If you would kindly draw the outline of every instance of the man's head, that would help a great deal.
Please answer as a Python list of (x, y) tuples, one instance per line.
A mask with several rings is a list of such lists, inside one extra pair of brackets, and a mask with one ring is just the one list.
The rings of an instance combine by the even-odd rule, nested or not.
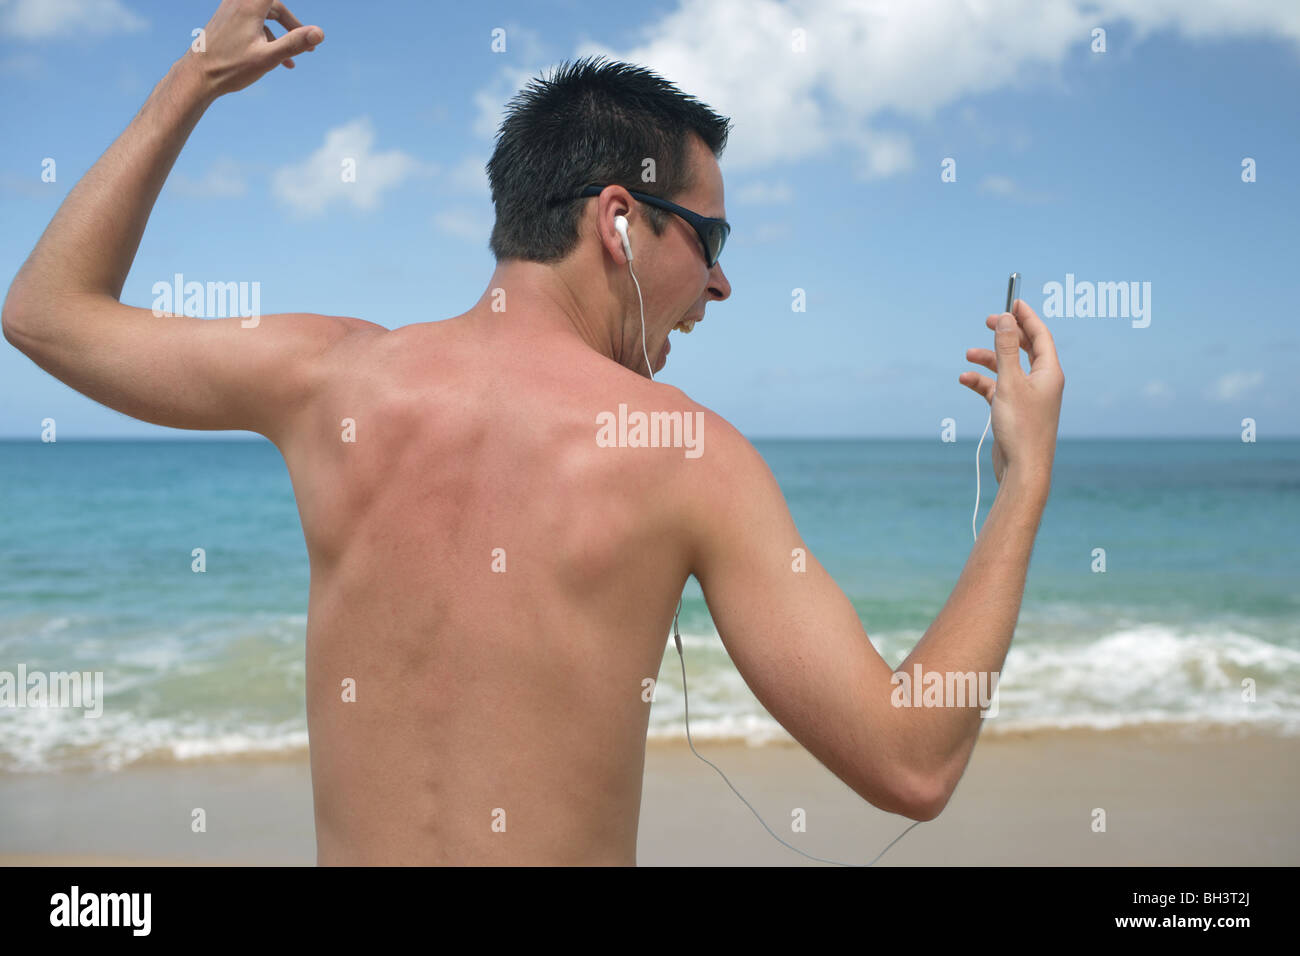
[[(720, 265), (707, 266), (707, 253), (695, 229), (684, 217), (635, 198), (636, 192), (667, 200), (703, 217), (725, 219), (722, 177), (716, 158), (725, 148), (731, 122), (647, 69), (596, 57), (559, 65), (549, 77), (531, 81), (508, 105), (488, 171), (497, 216), (489, 246), (500, 264), (516, 260), (553, 266), (570, 283), (608, 292), (611, 317), (610, 339), (616, 360), (643, 373), (639, 307), (614, 219), (626, 216), (635, 269), (645, 303), (646, 343), (656, 370), (663, 365), (668, 331), (684, 320), (699, 320), (709, 299), (725, 299), (731, 291)], [(597, 196), (580, 197), (585, 186), (608, 184)]]

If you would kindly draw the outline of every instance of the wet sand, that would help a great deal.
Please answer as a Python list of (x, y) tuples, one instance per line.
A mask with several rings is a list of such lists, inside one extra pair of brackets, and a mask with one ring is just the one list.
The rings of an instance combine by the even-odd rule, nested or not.
[[(1293, 812), (1300, 799), (1300, 739), (1246, 733), (1188, 740), (1174, 732), (1080, 732), (982, 737), (965, 776), (942, 815), (911, 830), (877, 865), (1300, 865), (1300, 829)], [(304, 756), (296, 759), (227, 761), (138, 767), (116, 772), (0, 775), (0, 865), (88, 865), (189, 864), (314, 865), (315, 849), (309, 764)], [(913, 822), (869, 806), (800, 747), (700, 743), (699, 752), (718, 764), (778, 835), (806, 852), (844, 862), (867, 863)], [(648, 746), (637, 861), (642, 865), (819, 865), (774, 841), (712, 768), (697, 759), (683, 743)], [(191, 832), (191, 813), (196, 806), (207, 811), (207, 832)], [(791, 830), (795, 810), (803, 810), (804, 833)], [(1094, 830), (1097, 808), (1105, 811), (1105, 832)]]

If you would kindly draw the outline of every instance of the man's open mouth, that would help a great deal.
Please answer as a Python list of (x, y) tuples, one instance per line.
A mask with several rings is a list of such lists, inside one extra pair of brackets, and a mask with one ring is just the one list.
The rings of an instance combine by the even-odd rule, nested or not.
[(697, 319), (683, 319), (676, 324), (673, 328), (673, 330), (689, 334), (693, 329), (699, 320)]

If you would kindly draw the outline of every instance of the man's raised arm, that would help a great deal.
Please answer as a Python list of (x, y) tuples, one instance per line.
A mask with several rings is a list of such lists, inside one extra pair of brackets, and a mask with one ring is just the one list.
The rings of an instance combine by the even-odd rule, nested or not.
[[(122, 305), (119, 298), (154, 203), (187, 138), (204, 112), (219, 96), (239, 90), (323, 40), (319, 27), (301, 25), (279, 0), (224, 0), (205, 29), (204, 52), (187, 51), (155, 88), (138, 115), (68, 195), (9, 289), (2, 312), (5, 338), (55, 376), (95, 400), (141, 420), (178, 428), (254, 430), (273, 437), (310, 394), (318, 359), (330, 345), (354, 328), (382, 328), (356, 319), (297, 314), (262, 317), (246, 326), (241, 317), (206, 319), (168, 315)], [(275, 39), (265, 20), (276, 20), (290, 31)]]
[[(882, 809), (923, 821), (937, 816), (947, 804), (967, 764), (980, 729), (978, 696), (966, 706), (895, 707), (893, 672), (871, 644), (852, 604), (801, 540), (775, 478), (750, 444), (720, 418), (709, 416), (710, 450), (692, 504), (697, 535), (693, 567), (726, 650), (758, 700), (800, 743), (863, 798)], [(1064, 379), (1047, 328), (1023, 301), (1016, 301), (1016, 318), (990, 316), (998, 350), (971, 349), (967, 359), (998, 372), (996, 399), (993, 379), (967, 371), (959, 380), (992, 401), (998, 493), (964, 569), (945, 606), (897, 672), (913, 677), (915, 664), (925, 673), (1000, 673), (1015, 628), (1033, 542), (1048, 495)], [(1023, 345), (1034, 360), (1029, 376), (1019, 366), (1019, 348)], [(889, 541), (866, 546), (888, 550)]]

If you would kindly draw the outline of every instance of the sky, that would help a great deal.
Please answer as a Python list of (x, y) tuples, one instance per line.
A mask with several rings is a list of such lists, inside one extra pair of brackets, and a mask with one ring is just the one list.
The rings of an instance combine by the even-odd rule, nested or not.
[[(950, 417), (960, 441), (980, 436), (988, 403), (958, 382), (968, 347), (993, 345), (984, 317), (1003, 309), (1008, 273), (1022, 273), (1021, 295), (1050, 325), (1066, 377), (1061, 437), (1240, 437), (1243, 418), (1255, 419), (1258, 438), (1299, 436), (1296, 213), (1300, 210), (1300, 4), (1292, 0), (1151, 0), (1144, 2), (1001, 0), (680, 0), (611, 5), (603, 0), (453, 3), (300, 0), (289, 7), (327, 34), (318, 49), (213, 106), (194, 131), (157, 203), (121, 299), (149, 308), (156, 281), (258, 281), (262, 311), (352, 315), (392, 328), (461, 314), (481, 297), (495, 264), (487, 246), (494, 214), (484, 170), (506, 102), (524, 84), (564, 60), (597, 53), (650, 67), (734, 122), (721, 163), (731, 237), (721, 261), (733, 291), (688, 338), (678, 335), (660, 376), (753, 437), (936, 437)], [(0, 0), (0, 285), (6, 288), (67, 192), (120, 132), (217, 6), (210, 0)], [(58, 421), (58, 438), (241, 436), (171, 430), (135, 421), (82, 397), (0, 342), (0, 437), (37, 438), (44, 417)], [(1104, 294), (1097, 314), (1048, 314), (1054, 284), (1076, 290), (1119, 282), (1136, 294), (1126, 311)], [(338, 156), (357, 158), (357, 182), (341, 183)], [(47, 158), (55, 161), (55, 182), (43, 181)]]

